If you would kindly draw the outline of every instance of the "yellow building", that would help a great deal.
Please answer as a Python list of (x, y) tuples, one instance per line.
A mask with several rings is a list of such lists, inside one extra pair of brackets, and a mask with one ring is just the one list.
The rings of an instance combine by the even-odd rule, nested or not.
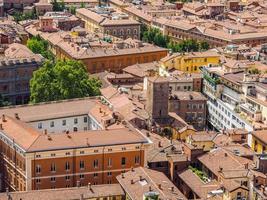
[(218, 53), (210, 50), (211, 51), (201, 52), (192, 52), (183, 54), (179, 53), (176, 53), (168, 56), (162, 59), (161, 58), (160, 72), (162, 75), (172, 69), (174, 69), (190, 73), (196, 73), (200, 72), (200, 67), (206, 66), (217, 65), (218, 65), (220, 61), (220, 57)]
[(189, 135), (186, 139), (186, 141), (187, 143), (192, 145), (198, 148), (203, 148), (204, 151), (209, 151), (214, 148), (214, 143), (213, 141), (217, 134), (215, 132), (211, 132), (201, 131), (202, 132), (197, 132), (193, 135)]
[(267, 130), (262, 130), (258, 131), (253, 131), (252, 134), (252, 143), (251, 147), (255, 152), (260, 154), (265, 153), (267, 153)]
[(190, 135), (194, 135), (196, 131), (195, 130), (192, 126), (186, 126), (183, 128), (178, 130), (174, 128), (173, 128), (172, 132), (173, 131), (172, 133), (173, 139), (178, 140), (180, 140), (185, 141), (188, 136)]

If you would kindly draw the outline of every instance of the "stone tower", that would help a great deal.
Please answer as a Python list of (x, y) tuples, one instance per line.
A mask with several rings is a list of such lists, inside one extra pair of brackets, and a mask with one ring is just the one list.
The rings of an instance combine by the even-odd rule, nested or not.
[(149, 115), (151, 121), (155, 121), (162, 122), (167, 119), (169, 118), (168, 113), (168, 109), (169, 89), (169, 83), (167, 79), (164, 77), (156, 76), (154, 77), (149, 77), (147, 80), (147, 98), (146, 109)]

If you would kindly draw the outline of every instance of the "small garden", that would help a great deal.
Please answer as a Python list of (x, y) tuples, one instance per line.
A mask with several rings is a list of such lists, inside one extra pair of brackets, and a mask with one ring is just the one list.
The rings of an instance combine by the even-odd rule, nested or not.
[(204, 182), (208, 182), (208, 177), (206, 173), (195, 167), (191, 166), (189, 166), (189, 169), (195, 174)]

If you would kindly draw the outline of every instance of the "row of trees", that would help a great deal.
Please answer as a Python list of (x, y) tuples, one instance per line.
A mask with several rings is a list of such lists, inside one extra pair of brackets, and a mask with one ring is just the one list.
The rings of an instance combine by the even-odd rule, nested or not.
[(199, 42), (195, 40), (192, 39), (184, 40), (179, 43), (175, 43), (171, 42), (168, 36), (163, 35), (159, 29), (155, 28), (143, 28), (142, 39), (143, 41), (147, 42), (152, 43), (158, 46), (171, 49), (174, 52), (185, 52), (196, 51), (207, 50), (209, 49), (209, 45), (207, 42), (203, 41)]
[(24, 13), (20, 12), (15, 12), (13, 15), (14, 20), (17, 22), (31, 19), (37, 19), (37, 15), (35, 9), (32, 11)]
[[(51, 3), (53, 7), (53, 11), (57, 11), (57, 12), (61, 11), (68, 10), (70, 13), (75, 15), (76, 13), (76, 7), (74, 6), (72, 6), (68, 8), (69, 7), (66, 7), (64, 0), (53, 0)], [(81, 2), (80, 8), (85, 8), (85, 3), (83, 2)]]

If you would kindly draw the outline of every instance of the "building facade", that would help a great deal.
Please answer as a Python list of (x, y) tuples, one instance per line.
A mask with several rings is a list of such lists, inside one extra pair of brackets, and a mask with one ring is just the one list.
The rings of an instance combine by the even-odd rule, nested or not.
[(33, 72), (39, 68), (43, 62), (43, 58), (41, 55), (37, 55), (33, 53), (26, 47), (20, 44), (15, 43), (8, 46), (10, 47), (5, 51), (5, 57), (0, 59), (0, 75), (1, 79), (0, 84), (0, 93), (2, 94), (3, 98), (13, 104), (24, 104), (29, 102), (30, 96), (30, 79), (32, 78)]

